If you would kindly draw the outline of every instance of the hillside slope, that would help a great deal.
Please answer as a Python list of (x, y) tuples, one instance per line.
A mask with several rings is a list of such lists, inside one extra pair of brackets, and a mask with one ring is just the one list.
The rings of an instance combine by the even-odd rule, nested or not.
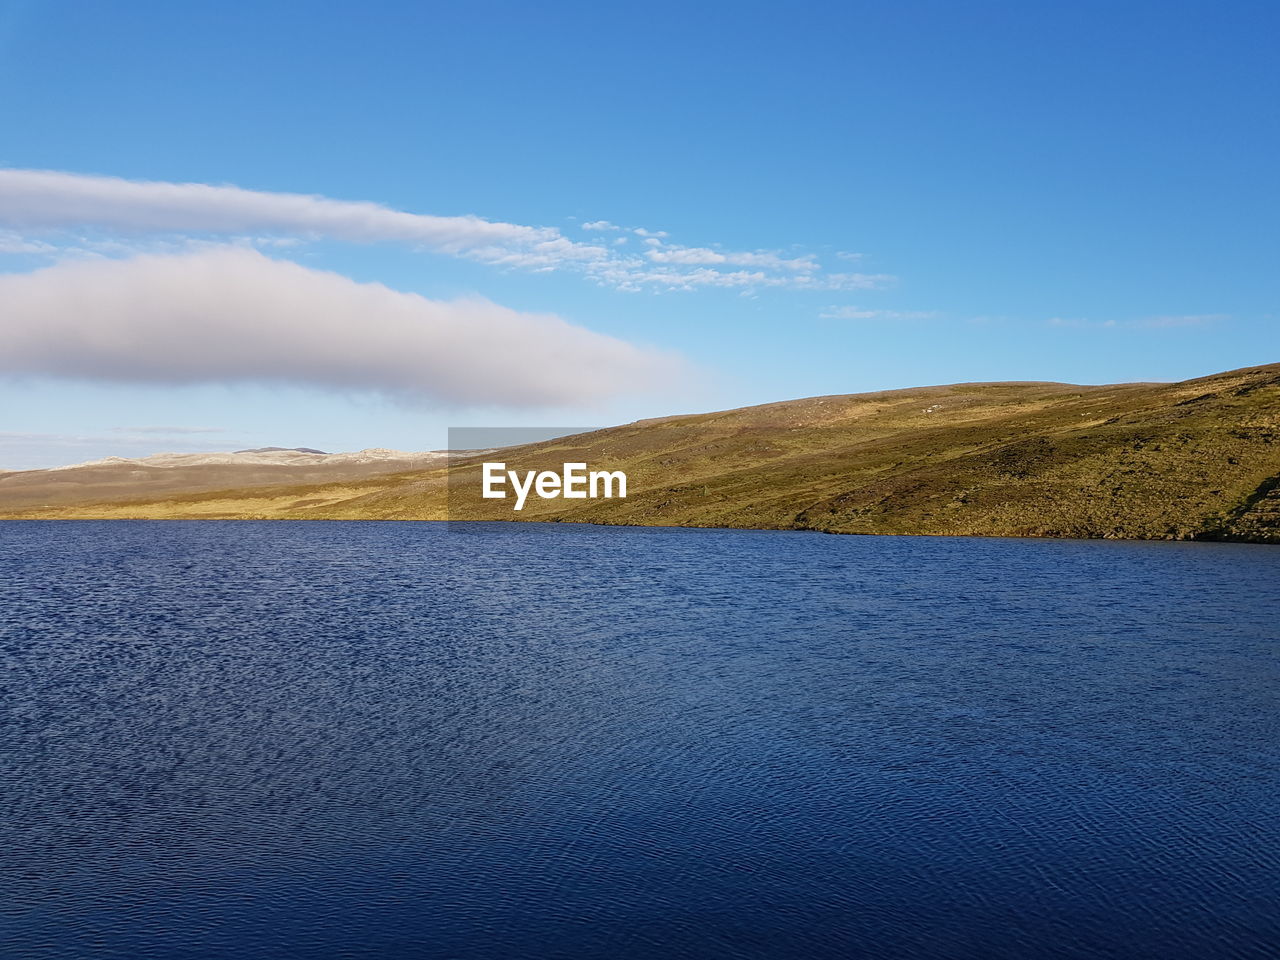
[(511, 511), (511, 501), (480, 500), (479, 460), (456, 460), (450, 471), (420, 470), (347, 482), (243, 489), (138, 502), (71, 506), (9, 515), (60, 517), (237, 517), (343, 519), (494, 519), (583, 521), (619, 524), (751, 527), (857, 533), (1244, 540), (1280, 543), (1280, 363), (1171, 384), (1071, 385), (1047, 383), (965, 384), (800, 400), (715, 413), (640, 422), (487, 455), (515, 469), (557, 469), (568, 460), (628, 472), (630, 494), (626, 500), (575, 501), (530, 499), (521, 513)]
[(351, 453), (326, 453), (308, 448), (263, 448), (231, 452), (161, 454), (140, 458), (113, 457), (64, 467), (6, 472), (0, 470), (0, 514), (25, 509), (120, 500), (153, 500), (183, 494), (246, 487), (345, 481), (437, 465), (446, 458), (439, 452), (409, 452), (381, 449), (369, 449)]

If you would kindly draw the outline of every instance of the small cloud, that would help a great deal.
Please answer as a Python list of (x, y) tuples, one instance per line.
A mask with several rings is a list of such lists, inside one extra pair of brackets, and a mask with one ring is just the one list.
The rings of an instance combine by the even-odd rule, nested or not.
[(849, 306), (844, 307), (830, 307), (818, 315), (823, 319), (850, 320), (910, 320), (933, 319), (942, 315), (936, 311), (904, 311), (877, 309), (871, 309)]
[(270, 248), (291, 248), (303, 245), (303, 240), (297, 237), (281, 236), (243, 236), (231, 238), (229, 242), (235, 243), (239, 245)]
[(864, 254), (855, 252), (839, 251), (835, 255), (837, 258), (853, 262), (864, 260)]
[(648, 239), (644, 242), (652, 247), (646, 255), (652, 262), (688, 265), (716, 265), (721, 264), (805, 273), (816, 271), (819, 266), (812, 254), (793, 258), (785, 258), (772, 251), (754, 251), (742, 252), (722, 251), (704, 247), (690, 247), (664, 243), (656, 239)]
[(852, 290), (857, 289), (874, 290), (883, 289), (896, 283), (897, 277), (885, 274), (839, 273), (837, 274), (828, 274), (818, 286), (822, 288), (834, 290)]
[(673, 246), (664, 248), (659, 240), (646, 240), (652, 246), (646, 255), (650, 260), (660, 263), (671, 263), (687, 265), (693, 265), (718, 264), (728, 262), (725, 256), (707, 248), (698, 248)]
[(639, 236), (649, 238), (664, 238), (668, 237), (668, 233), (665, 231), (651, 231), (644, 228), (634, 228), (632, 232)]
[(620, 231), (622, 228), (606, 220), (598, 220), (583, 223), (581, 226), (583, 230), (590, 231)]

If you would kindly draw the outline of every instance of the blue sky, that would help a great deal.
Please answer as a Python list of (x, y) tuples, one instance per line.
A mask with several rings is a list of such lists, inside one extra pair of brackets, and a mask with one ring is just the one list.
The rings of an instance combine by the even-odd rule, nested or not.
[[(123, 3), (0, 2), (0, 175), (0, 305), (0, 469), (56, 465), (111, 454), (266, 446), (439, 448), (447, 427), (615, 422), (806, 396), (969, 380), (1165, 381), (1280, 360), (1277, 253), (1280, 72), (1271, 43), (1280, 28), (1280, 6), (1270, 2), (697, 4)], [(505, 227), (496, 247), (451, 239), (469, 215)], [(234, 185), (205, 201), (157, 184)], [(284, 215), (279, 195), (327, 198)], [(365, 226), (366, 207), (324, 207), (328, 200), (386, 208)]]

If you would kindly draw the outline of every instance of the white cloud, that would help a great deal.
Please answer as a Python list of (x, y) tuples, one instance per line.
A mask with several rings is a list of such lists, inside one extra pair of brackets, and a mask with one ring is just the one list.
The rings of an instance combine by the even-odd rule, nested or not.
[(590, 402), (619, 394), (666, 387), (681, 369), (677, 358), (577, 327), (555, 316), (517, 312), (480, 298), (443, 302), (270, 258), (247, 247), (219, 247), (176, 256), (144, 255), (126, 260), (71, 260), (27, 274), (0, 275), (5, 348), (0, 354), (0, 374), (48, 376), (88, 380), (164, 384), (243, 382), (294, 384), (333, 390), (372, 391), (405, 401), (451, 405), (534, 406)]
[(822, 283), (825, 288), (835, 290), (879, 290), (893, 285), (897, 278), (891, 275), (885, 274), (840, 273), (838, 274), (829, 274), (822, 278)]
[(722, 288), (737, 288), (747, 291), (765, 288), (780, 288), (826, 290), (883, 289), (897, 278), (882, 274), (830, 274), (826, 275), (779, 273), (762, 270), (726, 270), (685, 265), (674, 267), (667, 265), (646, 267), (644, 260), (636, 259), (601, 268), (596, 277), (601, 282), (629, 292), (649, 289), (689, 291), (705, 287)]
[(444, 217), (402, 212), (375, 203), (334, 200), (322, 196), (255, 191), (227, 185), (141, 181), (49, 171), (0, 169), (0, 215), (9, 224), (28, 227), (65, 227), (101, 225), (144, 231), (239, 233), (267, 232), (310, 233), (360, 242), (395, 240), (422, 244), (451, 253), (498, 244), (533, 246), (559, 237), (558, 231), (483, 220), (476, 216)]
[(879, 309), (871, 309), (852, 306), (830, 307), (818, 315), (823, 319), (852, 320), (916, 320), (937, 318), (940, 314), (935, 311), (903, 311)]
[(261, 247), (286, 246), (321, 237), (356, 243), (394, 243), (507, 268), (541, 272), (567, 270), (622, 289), (692, 290), (701, 287), (789, 287), (799, 289), (870, 289), (891, 281), (886, 275), (825, 273), (814, 254), (786, 257), (769, 250), (731, 252), (712, 246), (666, 244), (667, 232), (638, 227), (626, 229), (603, 219), (584, 223), (581, 228), (590, 232), (625, 232), (643, 239), (650, 249), (630, 254), (618, 241), (593, 243), (572, 240), (556, 229), (493, 221), (474, 216), (438, 216), (406, 212), (371, 202), (338, 200), (322, 196), (252, 190), (229, 185), (143, 181), (42, 170), (0, 169), (0, 228), (0, 253), (34, 253), (52, 256), (114, 256), (191, 249), (215, 240)]
[(0, 234), (0, 254), (48, 254), (56, 251), (56, 247), (46, 242), (25, 238), (20, 234), (12, 231), (2, 230)]
[(670, 264), (695, 265), (724, 264), (735, 266), (758, 267), (773, 270), (812, 272), (820, 267), (813, 255), (786, 259), (775, 253), (766, 251), (738, 252), (725, 252), (704, 247), (690, 247), (664, 243), (656, 239), (646, 239), (645, 243), (651, 246), (646, 255), (651, 261)]
[(675, 247), (663, 248), (659, 240), (647, 241), (651, 247), (647, 252), (647, 257), (654, 262), (690, 265), (698, 265), (726, 263), (728, 259), (723, 255), (707, 248)]

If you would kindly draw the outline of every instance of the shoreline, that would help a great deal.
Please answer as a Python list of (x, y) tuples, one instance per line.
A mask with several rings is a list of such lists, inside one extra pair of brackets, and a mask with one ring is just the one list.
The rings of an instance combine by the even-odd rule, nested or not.
[(844, 537), (935, 539), (944, 540), (993, 540), (1122, 543), (1225, 544), (1271, 547), (1280, 546), (1280, 539), (1266, 540), (1227, 536), (1154, 537), (1082, 536), (1047, 534), (900, 532), (870, 532), (822, 529), (811, 527), (700, 525), (696, 524), (649, 524), (573, 519), (532, 519), (528, 520), (484, 519), (449, 520), (445, 519), (236, 516), (221, 517), (199, 516), (139, 517), (102, 516), (66, 517), (0, 516), (0, 523), (303, 523), (329, 524), (344, 523), (375, 524), (479, 525), (500, 524), (512, 526), (531, 525), (550, 527), (573, 526), (651, 530), (726, 531), (787, 534), (810, 534)]

